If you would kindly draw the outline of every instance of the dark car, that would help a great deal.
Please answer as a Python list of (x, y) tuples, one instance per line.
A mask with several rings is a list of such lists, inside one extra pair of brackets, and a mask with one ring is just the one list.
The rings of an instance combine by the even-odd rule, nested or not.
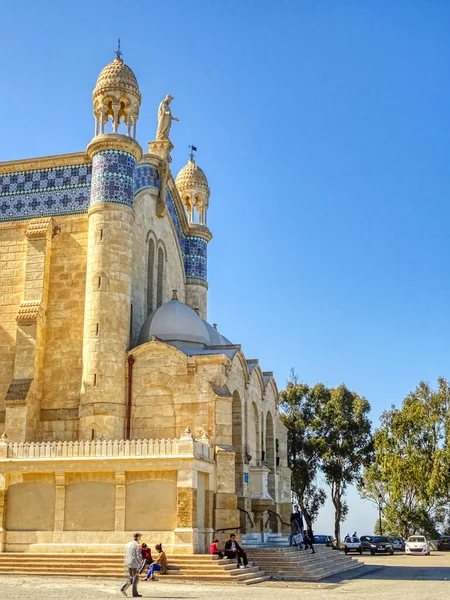
[(450, 536), (441, 536), (437, 541), (437, 550), (439, 551), (450, 550)]
[(371, 546), (372, 540), (374, 536), (368, 535), (362, 535), (364, 536), (360, 536), (361, 546), (363, 551), (369, 551), (371, 550)]
[(374, 536), (371, 541), (370, 550), (371, 554), (374, 555), (377, 553), (387, 553), (391, 555), (395, 554), (393, 549), (391, 541), (385, 536)]

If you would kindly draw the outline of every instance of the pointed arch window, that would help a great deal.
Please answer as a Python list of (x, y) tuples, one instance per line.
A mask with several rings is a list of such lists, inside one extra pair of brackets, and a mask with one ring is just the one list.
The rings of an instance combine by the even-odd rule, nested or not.
[(154, 303), (154, 273), (155, 251), (155, 242), (151, 237), (148, 244), (148, 253), (147, 276), (147, 316), (153, 311)]
[(158, 250), (157, 269), (157, 307), (161, 306), (163, 302), (163, 287), (164, 265), (164, 252), (161, 246)]

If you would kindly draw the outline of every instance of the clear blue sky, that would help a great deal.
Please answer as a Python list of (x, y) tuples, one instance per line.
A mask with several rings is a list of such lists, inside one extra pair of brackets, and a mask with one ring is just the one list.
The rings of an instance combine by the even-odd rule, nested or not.
[[(91, 94), (98, 72), (113, 59), (117, 36), (121, 36), (124, 58), (137, 74), (143, 98), (137, 136), (143, 147), (155, 136), (157, 104), (167, 92), (174, 95), (173, 112), (181, 120), (172, 127), (174, 174), (187, 161), (189, 143), (198, 145), (198, 163), (206, 171), (212, 191), (208, 221), (215, 237), (209, 247), (209, 317), (226, 336), (241, 345), (248, 358), (258, 357), (263, 370), (274, 370), (280, 389), (294, 366), (301, 379), (311, 384), (321, 381), (331, 386), (344, 382), (372, 403), (374, 423), (383, 409), (399, 402), (422, 378), (433, 383), (439, 375), (450, 376), (450, 167), (450, 3), (437, 0), (320, 0), (236, 1), (107, 2), (3, 1), (0, 44), (2, 58), (2, 133), (0, 160), (81, 151), (94, 135)], [(367, 507), (351, 497), (352, 514), (343, 529), (370, 530), (376, 513), (367, 522)], [(317, 527), (331, 530), (332, 516), (325, 510)]]

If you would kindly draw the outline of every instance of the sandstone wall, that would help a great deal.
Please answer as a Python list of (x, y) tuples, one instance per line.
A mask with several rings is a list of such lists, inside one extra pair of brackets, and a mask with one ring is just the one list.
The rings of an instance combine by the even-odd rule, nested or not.
[(173, 289), (177, 290), (180, 302), (185, 302), (185, 280), (183, 260), (174, 228), (169, 215), (159, 219), (154, 212), (159, 192), (146, 190), (136, 196), (134, 201), (135, 217), (135, 222), (133, 246), (133, 269), (132, 292), (133, 313), (132, 336), (130, 347), (135, 346), (140, 329), (147, 317), (148, 249), (148, 240), (152, 237), (156, 244), (153, 280), (153, 308), (156, 308), (157, 290), (157, 263), (158, 249), (162, 246), (164, 253), (164, 272), (162, 302), (166, 302), (171, 299)]
[(47, 334), (44, 365), (44, 379), (43, 396), (41, 404), (41, 417), (40, 440), (75, 440), (77, 436), (78, 411), (81, 385), (83, 334), (88, 228), (87, 214), (75, 216), (54, 218), (55, 234), (52, 240), (52, 247), (47, 322)]
[(3, 433), (5, 417), (5, 397), (13, 376), (16, 341), (16, 331), (17, 327), (16, 318), (20, 303), (23, 297), (26, 251), (26, 238), (24, 234), (27, 226), (25, 222), (17, 222), (15, 223), (0, 223), (0, 230), (0, 434)]

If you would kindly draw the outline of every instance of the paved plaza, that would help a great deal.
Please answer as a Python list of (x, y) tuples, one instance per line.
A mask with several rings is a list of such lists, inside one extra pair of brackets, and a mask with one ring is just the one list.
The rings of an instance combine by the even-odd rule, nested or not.
[[(252, 586), (226, 586), (189, 584), (140, 583), (139, 590), (143, 597), (168, 600), (206, 600), (227, 595), (227, 600), (273, 600), (275, 593), (278, 600), (304, 600), (305, 596), (310, 600), (358, 600), (369, 595), (379, 600), (448, 600), (450, 585), (450, 553), (434, 553), (429, 557), (412, 557), (398, 554), (393, 556), (363, 556), (364, 565), (351, 580), (341, 580), (337, 577), (326, 582), (316, 583), (291, 582), (287, 583), (271, 581), (264, 584)], [(120, 583), (116, 580), (81, 579), (69, 578), (0, 576), (0, 600), (78, 600), (110, 599), (123, 597), (119, 591)], [(26, 560), (30, 563), (29, 555)]]

